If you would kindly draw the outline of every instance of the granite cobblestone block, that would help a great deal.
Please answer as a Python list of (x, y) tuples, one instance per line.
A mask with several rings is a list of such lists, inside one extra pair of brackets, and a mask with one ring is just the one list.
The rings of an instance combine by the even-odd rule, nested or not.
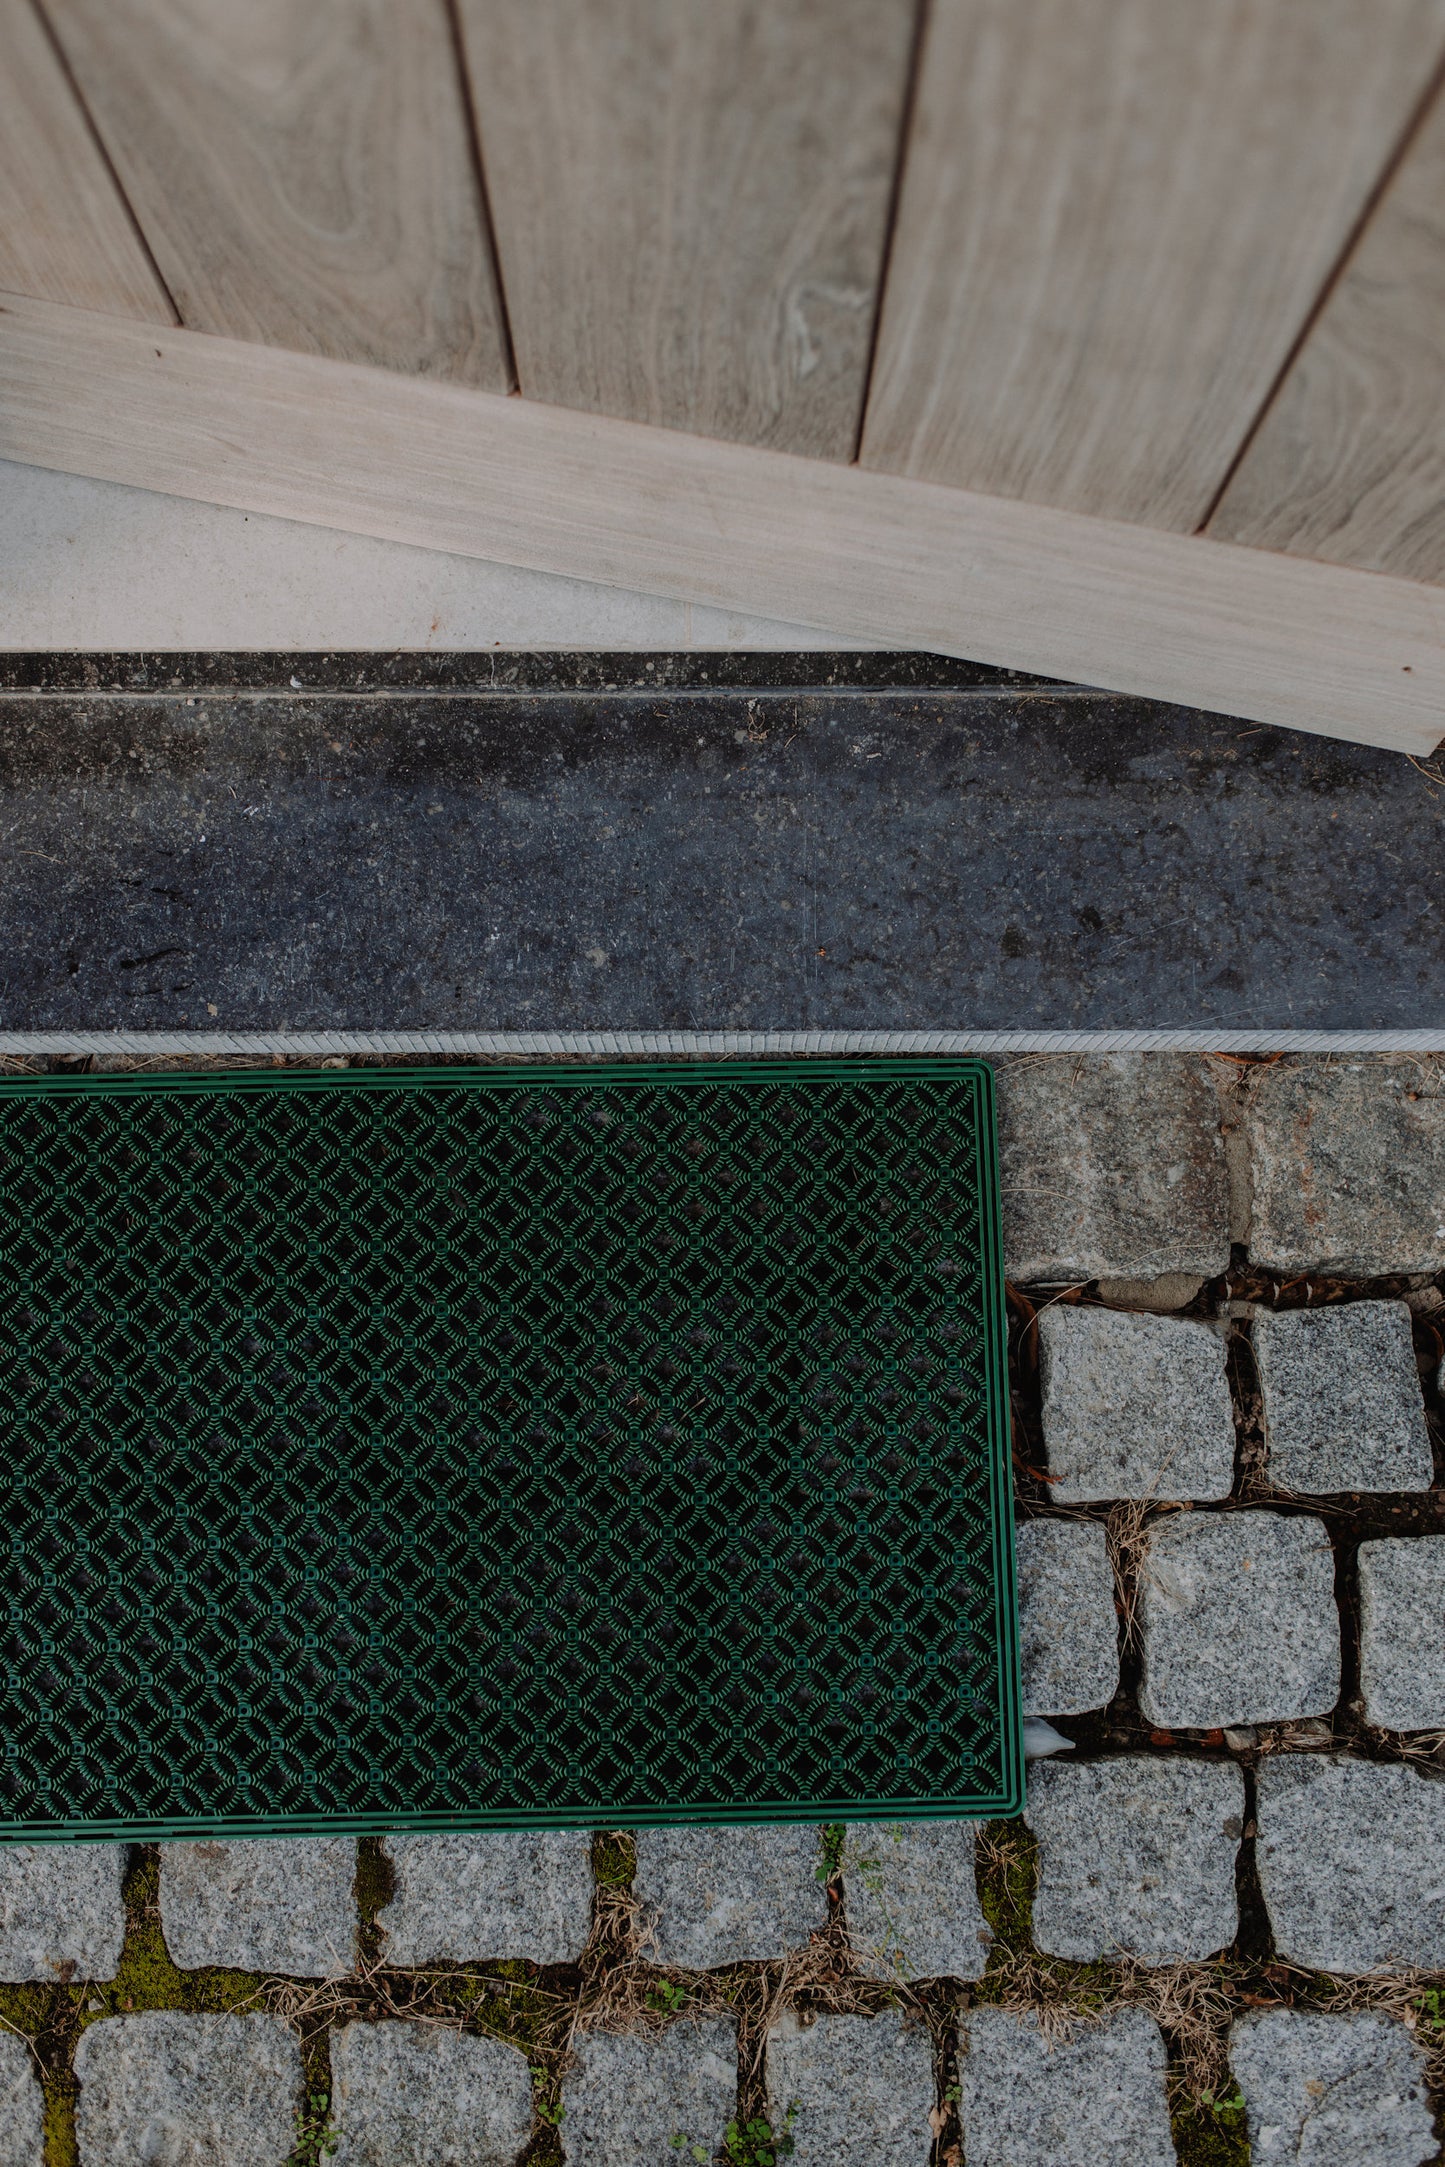
[(1034, 1938), (1041, 1951), (1082, 1963), (1123, 1950), (1152, 1965), (1207, 1958), (1232, 1943), (1238, 1928), (1235, 1867), (1244, 1814), (1244, 1781), (1236, 1765), (1159, 1757), (1123, 1756), (1090, 1764), (1047, 1762), (1032, 1769), (1026, 1818), (1039, 1840), (1039, 1881), (1033, 1909)]
[(907, 2022), (900, 2011), (885, 2011), (872, 2018), (824, 2014), (807, 2026), (792, 2015), (770, 2033), (767, 2050), (768, 2117), (775, 2137), (786, 2131), (794, 2141), (790, 2167), (837, 2167), (844, 2161), (866, 2161), (869, 2167), (927, 2167), (932, 2148), (930, 2114), (935, 2102), (932, 2043), (924, 2025)]
[(1140, 2010), (1126, 2009), (1056, 2040), (1044, 2036), (1035, 2017), (984, 2006), (967, 2013), (960, 2045), (961, 2118), (967, 2167), (1176, 2167), (1165, 2084), (1166, 2051), (1158, 2025)]
[(1397, 1732), (1445, 1728), (1445, 1536), (1420, 1536), (1406, 1539), (1385, 1539), (1361, 1543), (1358, 1555), (1361, 1633), (1360, 1678), (1366, 1722)]
[(96, 2021), (81, 2035), (74, 2058), (79, 2087), (76, 2126), (81, 2167), (248, 2167), (284, 2167), (297, 2141), (296, 2113), (302, 2098), (302, 2064), (298, 2039), (280, 2019), (267, 2015), (197, 2015), (161, 2011)]
[(1278, 1955), (1288, 1962), (1349, 1975), (1406, 1968), (1445, 1969), (1445, 1787), (1406, 1766), (1297, 1754), (1268, 1757), (1259, 1767), (1256, 1860)]
[(704, 2147), (709, 2158), (721, 2148), (727, 2123), (735, 2117), (737, 2088), (736, 2033), (731, 2025), (716, 2017), (697, 2021), (684, 2018), (659, 2033), (623, 2036), (588, 2031), (577, 2041), (571, 2070), (564, 2076), (562, 2138), (566, 2167), (659, 2167), (662, 2162), (691, 2161), (694, 2146)]
[(1340, 1643), (1332, 1550), (1324, 1523), (1314, 1517), (1247, 1511), (1217, 1514), (1182, 1513), (1160, 1520), (1151, 1528), (1139, 1572), (1138, 1595), (1142, 1663), (1138, 1700), (1147, 1722), (1171, 1728), (1211, 1728), (1317, 1716), (1334, 1708), (1340, 1689)]
[(658, 1963), (705, 1970), (738, 1961), (772, 1959), (803, 1943), (827, 1921), (827, 1897), (817, 1874), (822, 1860), (820, 1830), (816, 1824), (664, 1828), (637, 1831), (634, 1891), (651, 1926), (650, 1952)]
[(944, 1976), (970, 1980), (981, 1977), (993, 1937), (979, 1904), (975, 1874), (975, 1822), (941, 1820), (865, 1823), (849, 1826), (843, 1847), (842, 1874), (849, 1941), (863, 1971), (872, 1977), (915, 1981)]
[(1250, 1251), (1254, 1263), (1280, 1272), (1319, 1271), (1357, 1279), (1395, 1273), (1435, 1273), (1445, 1266), (1445, 1061), (1428, 1057), (1294, 1058), (1258, 1068), (1250, 1075), (1243, 1126), (1252, 1180)]
[(1055, 1304), (1038, 1317), (1043, 1429), (1054, 1503), (1073, 1504), (1128, 1498), (1219, 1500), (1229, 1495), (1234, 1478), (1235, 1435), (1223, 1337), (1204, 1322), (1080, 1305)]
[(521, 1957), (540, 1965), (574, 1961), (590, 1932), (593, 1887), (588, 1834), (580, 1831), (479, 1832), (455, 1835), (388, 1835), (385, 1845), (395, 1871), (395, 1896), (378, 1914), (378, 1924), (386, 1934), (385, 1957), (392, 1964), (409, 1966), (436, 1961), (466, 1961), (490, 1957)]
[(1059, 1716), (1105, 1708), (1117, 1691), (1119, 1680), (1118, 1619), (1115, 1604), (1115, 1584), (1104, 1527), (1100, 1524), (1041, 1519), (1020, 1524), (1016, 1534), (1023, 1711), (1025, 1716)]
[(1359, 1301), (1317, 1308), (1261, 1313), (1253, 1325), (1253, 1345), (1262, 1388), (1269, 1479), (1278, 1486), (1298, 1493), (1389, 1492), (1427, 1489), (1433, 1480), (1433, 1460), (1413, 1345), (1411, 1312), (1402, 1301)]
[(161, 1846), (160, 1905), (163, 1934), (172, 1959), (182, 1970), (211, 1966), (302, 1976), (341, 1976), (351, 1969), (355, 1959), (357, 1917), (354, 1897), (356, 1846), (351, 1838), (263, 1838), (171, 1842)]
[(18, 1843), (0, 1846), (0, 1981), (16, 1983), (28, 1981), (111, 1980), (119, 1964), (126, 1926), (122, 1890), (126, 1846), (112, 1843), (35, 1845)]
[(1004, 1241), (1007, 1269), (1015, 1283), (1108, 1279), (1155, 1279), (1167, 1274), (1214, 1276), (1224, 1271), (1230, 1255), (1230, 1199), (1218, 1090), (1206, 1062), (1189, 1056), (1119, 1054), (1081, 1060), (1076, 1056), (1001, 1062), (996, 1068)]
[(349, 2023), (331, 2036), (332, 2093), (329, 2118), (340, 2139), (332, 2156), (340, 2167), (483, 2167), (510, 2167), (529, 2140), (533, 2121), (531, 2082), (526, 2056), (520, 2049), (492, 2038), (464, 2036), (437, 2026), (386, 2021)]
[(0, 2031), (0, 2167), (42, 2167), (44, 2135), (44, 2098), (29, 2043), (12, 2032)]
[(1230, 2038), (1230, 2064), (1245, 2100), (1247, 2129), (1254, 2167), (1411, 2167), (1419, 2167), (1437, 2156), (1423, 2054), (1400, 2023), (1372, 2013), (1332, 2014), (1295, 2010), (1251, 2013), (1235, 2023)]

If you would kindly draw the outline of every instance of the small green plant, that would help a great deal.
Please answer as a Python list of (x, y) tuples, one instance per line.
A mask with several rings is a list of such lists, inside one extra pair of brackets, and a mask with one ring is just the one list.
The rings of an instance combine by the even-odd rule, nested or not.
[(670, 2142), (673, 2149), (680, 2151), (686, 2150), (690, 2158), (700, 2163), (706, 2163), (711, 2156), (706, 2146), (693, 2140), (685, 2132), (675, 2131), (672, 2136)]
[(675, 1982), (664, 1979), (655, 1983), (648, 1991), (645, 1998), (647, 2008), (653, 2012), (674, 2016), (682, 2010), (689, 1998), (687, 1990)]
[(288, 2158), (287, 2167), (320, 2167), (320, 2162), (336, 2151), (340, 2141), (340, 2133), (330, 2122), (330, 2096), (326, 2090), (308, 2091), (303, 2106), (298, 2110), (296, 2142)]
[(846, 1834), (846, 1826), (842, 1824), (825, 1824), (820, 1831), (821, 1860), (816, 1870), (816, 1880), (825, 1885), (841, 1870)]
[(1243, 2096), (1235, 2086), (1216, 2091), (1204, 2090), (1188, 2099), (1176, 2098), (1171, 2118), (1179, 2167), (1248, 2167), (1250, 2156)]
[(1421, 2026), (1428, 2031), (1445, 2030), (1445, 1991), (1431, 1987), (1415, 1997), (1415, 2007), (1419, 2014), (1418, 2020)]
[[(554, 2103), (534, 2098), (534, 2109), (540, 2121), (552, 2128), (559, 2128), (565, 2118), (565, 2109), (560, 2102)], [(547, 2081), (549, 2072), (540, 2065), (529, 2065), (529, 2072), (535, 2084), (539, 2086)]]
[(732, 2121), (727, 2126), (724, 2142), (729, 2167), (773, 2167), (796, 2149), (792, 2129), (799, 2108), (796, 2100), (788, 2108), (781, 2131), (775, 2135), (771, 2124), (766, 2118), (756, 2117), (744, 2122)]
[(1201, 2109), (1215, 2115), (1232, 2114), (1242, 2110), (1245, 2104), (1242, 2093), (1236, 2085), (1231, 2091), (1216, 2093), (1204, 2089), (1198, 2096), (1198, 2104)]

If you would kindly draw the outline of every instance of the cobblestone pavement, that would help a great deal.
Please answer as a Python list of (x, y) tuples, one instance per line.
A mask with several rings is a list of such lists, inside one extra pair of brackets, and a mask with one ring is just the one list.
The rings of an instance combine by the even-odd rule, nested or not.
[(1423, 2167), (1445, 2137), (1445, 1347), (1445, 1064), (1412, 1060), (1235, 1062), (1125, 1057), (1018, 1060), (1000, 1073), (1011, 1306), (1025, 1710), (1050, 1721), (1072, 1748), (1035, 1765), (1021, 1821), (651, 1832), (0, 1849), (0, 2167), (318, 2167), (328, 2157), (366, 2167), (648, 2167), (694, 2160), (766, 2167), (779, 2139), (799, 2167), (1236, 2167)]

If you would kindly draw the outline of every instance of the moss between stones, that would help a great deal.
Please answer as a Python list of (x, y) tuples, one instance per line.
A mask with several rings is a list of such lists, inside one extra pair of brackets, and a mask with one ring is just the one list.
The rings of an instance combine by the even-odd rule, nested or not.
[(189, 2013), (226, 2013), (255, 2003), (262, 1981), (260, 1975), (214, 1967), (182, 1971), (172, 1960), (163, 1938), (159, 1902), (160, 1856), (158, 1846), (138, 1846), (122, 1888), (128, 1926), (115, 1980), (89, 1987), (78, 2017), (78, 2030), (104, 2017), (141, 2010), (177, 2010)]
[(562, 2167), (563, 2157), (561, 2127), (566, 2116), (562, 2101), (560, 2065), (554, 2060), (550, 2066), (533, 2061), (530, 2065), (533, 2088), (533, 2104), (538, 2126), (522, 2156), (521, 2167)]
[(1032, 1904), (1038, 1880), (1038, 1842), (1022, 1819), (990, 1821), (983, 1826), (977, 1883), (980, 1906), (995, 1938), (995, 1953), (1001, 1949), (1018, 1951), (1032, 1943)]
[(633, 1837), (624, 1831), (600, 1832), (594, 1834), (592, 1844), (592, 1864), (595, 1881), (601, 1886), (619, 1888), (630, 1887), (636, 1872), (636, 1849)]
[(1250, 2167), (1251, 2149), (1247, 2138), (1244, 2107), (1237, 2094), (1220, 2101), (1184, 2102), (1170, 2116), (1179, 2167)]
[(486, 1975), (460, 1974), (448, 1981), (449, 1991), (445, 1997), (470, 2024), (523, 2048), (532, 2060), (555, 2051), (562, 1998), (547, 1988), (523, 1978), (511, 1980), (499, 1988), (498, 1976), (503, 1966), (490, 1967)]
[[(632, 1974), (617, 2008), (638, 1992), (655, 2016), (671, 2015), (672, 1996), (650, 1980), (665, 2009), (649, 1999), (621, 1940), (615, 1951), (603, 1940), (579, 1966), (537, 1967), (520, 1960), (377, 1973), (377, 1914), (395, 1893), (392, 1865), (379, 1838), (359, 1842), (355, 1892), (362, 1928), (363, 1967), (356, 1979), (335, 1981), (299, 2027), (307, 2093), (290, 2167), (324, 2167), (330, 2132), (329, 2025), (357, 2018), (445, 2016), (521, 2048), (530, 2066), (539, 2127), (524, 2157), (526, 2167), (561, 2167), (561, 2061), (579, 2006), (611, 1999), (614, 1965)], [(184, 1972), (174, 1964), (164, 1943), (159, 1912), (160, 1853), (154, 1846), (136, 1848), (124, 1882), (126, 1933), (117, 1976), (108, 1983), (0, 1985), (0, 2018), (33, 2042), (45, 2077), (45, 2167), (76, 2167), (74, 2045), (85, 2026), (106, 2016), (161, 2009), (210, 2014), (266, 2006), (287, 1983), (220, 1968)], [(1048, 2004), (1095, 2016), (1125, 1999), (1117, 1971), (1104, 1961), (1080, 1965), (1040, 1954), (1032, 1942), (1032, 1912), (1038, 1869), (1037, 1841), (1021, 1819), (985, 1824), (978, 1840), (978, 1900), (994, 1937), (984, 1976), (961, 2000), (1023, 2008)], [(1187, 2088), (1176, 2060), (1170, 2074), (1171, 2120), (1180, 2167), (1247, 2167), (1250, 2154), (1237, 2090), (1216, 2098)], [(1226, 1989), (1255, 2003), (1266, 1990), (1283, 2006), (1338, 2006), (1341, 1982), (1277, 1965), (1243, 1966), (1236, 1960)], [(824, 2007), (874, 2008), (894, 1997), (882, 1985), (835, 1976), (794, 1982), (800, 2001)], [(726, 1976), (672, 1982), (721, 2006), (759, 1997), (759, 2021), (774, 1969), (749, 1966)], [(611, 1831), (593, 1837), (594, 1871), (603, 1888), (626, 1890), (636, 1870), (632, 1837)], [(942, 2040), (960, 2006), (958, 1990), (939, 1986), (906, 1997), (926, 2012)], [(833, 1873), (846, 1832), (831, 1826), (820, 1831), (820, 1874)], [(1435, 1988), (1415, 1996), (1426, 2029), (1442, 2021)]]
[(25, 1983), (0, 1985), (0, 2018), (7, 2028), (24, 2036), (35, 2052), (40, 2068), (44, 2102), (44, 2167), (79, 2167), (74, 2128), (74, 2103), (78, 2087), (70, 2065), (77, 2028), (77, 2017), (84, 1988)]
[(78, 2088), (72, 2069), (74, 2047), (84, 2028), (106, 2017), (167, 2008), (194, 2013), (223, 2013), (253, 2002), (262, 1983), (256, 1975), (213, 1968), (188, 1973), (175, 1967), (164, 1944), (159, 1913), (159, 1852), (155, 1846), (136, 1847), (123, 1886), (127, 1930), (114, 1980), (60, 1985), (26, 1984), (0, 1986), (0, 2018), (33, 2043), (43, 2074), (45, 2167), (79, 2167), (74, 2115)]
[(80, 2167), (74, 2115), (78, 2087), (74, 2078), (67, 2071), (68, 2083), (62, 2078), (46, 2080), (43, 2129), (43, 2167)]
[(56, 1999), (63, 1990), (43, 1983), (0, 1984), (0, 2021), (5, 2027), (33, 2038), (45, 2029), (51, 2020)]
[(1038, 1879), (1038, 1842), (1022, 1819), (986, 1823), (982, 1834), (977, 1881), (980, 1906), (994, 1937), (983, 1976), (971, 1993), (976, 2002), (1021, 2006), (1040, 2001), (1065, 2003), (1082, 2015), (1096, 2015), (1117, 1999), (1116, 1983), (1107, 1963), (1077, 1963), (1039, 1953), (1032, 1941), (1032, 1907)]
[(359, 1917), (358, 1934), (358, 1952), (363, 1965), (378, 1959), (382, 1937), (378, 1913), (393, 1901), (396, 1891), (395, 1866), (381, 1837), (364, 1837), (357, 1842), (357, 1862), (353, 1891)]
[[(123, 1884), (127, 1931), (114, 1980), (53, 1987), (41, 1984), (0, 1987), (0, 2015), (35, 2043), (45, 2069), (45, 2167), (79, 2167), (74, 2115), (78, 2089), (71, 2065), (75, 2043), (83, 2029), (105, 2017), (160, 2010), (212, 2015), (265, 2006), (261, 1975), (215, 1967), (184, 1971), (175, 1965), (164, 1942), (159, 1907), (160, 1856), (158, 1846), (137, 1847)], [(534, 1981), (535, 1966), (509, 1959), (483, 1971), (460, 1967), (440, 1980), (429, 1974), (430, 2004), (525, 2049), (532, 2065), (543, 2129), (525, 2157), (532, 2167), (559, 2167), (561, 2155), (554, 2117), (561, 2108), (555, 2042), (559, 2019), (559, 1996)], [(287, 2167), (320, 2167), (328, 2155), (331, 2087), (328, 2016), (362, 2015), (363, 1992), (355, 2009), (324, 2010), (302, 2026), (301, 2047), (306, 2094), (298, 2120), (298, 2139)], [(364, 1931), (375, 1933), (376, 1914), (395, 1893), (392, 1867), (378, 1838), (360, 1840), (355, 1891)], [(398, 1986), (411, 1975), (397, 1973)]]

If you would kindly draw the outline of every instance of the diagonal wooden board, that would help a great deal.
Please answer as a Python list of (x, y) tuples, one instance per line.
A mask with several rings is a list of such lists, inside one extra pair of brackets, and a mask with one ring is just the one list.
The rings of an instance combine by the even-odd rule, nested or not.
[(1416, 754), (1432, 752), (1445, 729), (1445, 589), (590, 415), (345, 363), (13, 297), (0, 298), (0, 456), (414, 544), (742, 610), (1050, 675)]

